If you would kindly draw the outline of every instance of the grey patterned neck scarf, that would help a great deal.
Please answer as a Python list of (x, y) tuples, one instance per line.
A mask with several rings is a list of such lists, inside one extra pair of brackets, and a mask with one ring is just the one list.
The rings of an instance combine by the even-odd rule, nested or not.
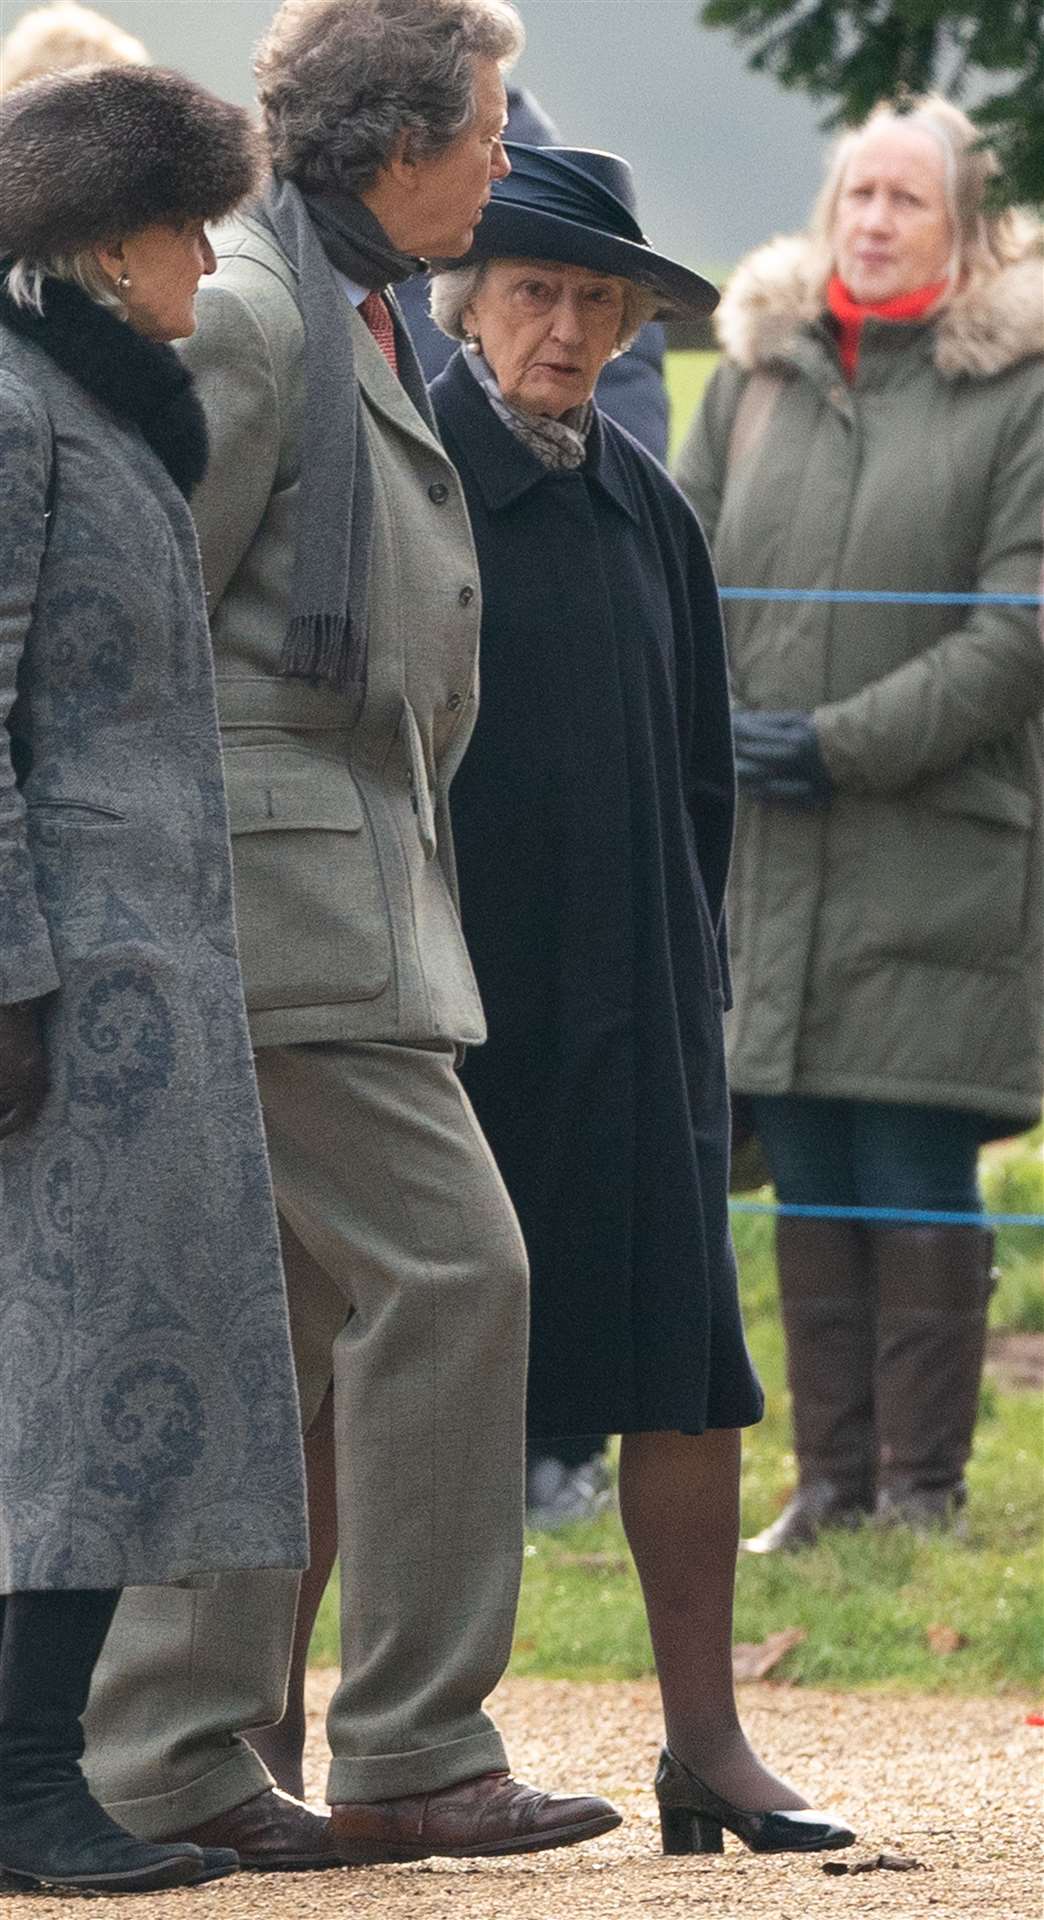
[(570, 410), (560, 419), (527, 413), (513, 407), (505, 400), (496, 377), (479, 348), (469, 345), (465, 349), (465, 362), (486, 394), (495, 413), (516, 436), (545, 466), (554, 471), (574, 471), (584, 464), (587, 452), (587, 441), (594, 410), (591, 400)]
[[(287, 180), (272, 179), (255, 214), (273, 232), (296, 274), (305, 338), (306, 399), (302, 438), (297, 540), (288, 622), (280, 663), (281, 674), (325, 684), (359, 703), (366, 692), (369, 570), (374, 518), (374, 485), (354, 359), (353, 329), (346, 293), (335, 277), (338, 270), (370, 289), (407, 277), (421, 263), (396, 251), (370, 211), (353, 197), (312, 199)], [(395, 327), (399, 377), (406, 393), (426, 425), (435, 432), (423, 375), (401, 322)]]

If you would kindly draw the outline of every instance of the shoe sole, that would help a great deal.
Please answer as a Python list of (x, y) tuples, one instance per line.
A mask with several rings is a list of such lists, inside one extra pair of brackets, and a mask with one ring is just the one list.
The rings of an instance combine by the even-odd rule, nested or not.
[[(795, 1845), (772, 1847), (756, 1847), (743, 1840), (749, 1851), (762, 1855), (790, 1853), (809, 1853), (821, 1851), (830, 1851), (849, 1847), (854, 1844), (856, 1836), (852, 1833), (839, 1837), (814, 1840), (806, 1845)], [(736, 1836), (742, 1841), (744, 1836)]]
[(323, 1855), (281, 1856), (274, 1858), (244, 1856), (240, 1854), (240, 1869), (245, 1872), (258, 1873), (299, 1873), (330, 1870), (356, 1864), (337, 1855)]
[(570, 1846), (592, 1839), (613, 1830), (622, 1824), (622, 1815), (603, 1815), (582, 1824), (520, 1836), (506, 1841), (483, 1843), (461, 1848), (387, 1847), (361, 1845), (341, 1861), (345, 1865), (368, 1865), (399, 1864), (434, 1858), (453, 1858), (466, 1859), (534, 1852)]
[[(0, 1862), (0, 1880), (7, 1880), (21, 1888), (50, 1887), (102, 1892), (152, 1892), (199, 1885), (236, 1872), (235, 1867), (224, 1867), (203, 1872), (198, 1871), (174, 1873), (173, 1864), (150, 1871), (133, 1870), (120, 1874), (94, 1875), (38, 1875), (11, 1868)], [(178, 1863), (191, 1869), (193, 1862), (184, 1860)]]

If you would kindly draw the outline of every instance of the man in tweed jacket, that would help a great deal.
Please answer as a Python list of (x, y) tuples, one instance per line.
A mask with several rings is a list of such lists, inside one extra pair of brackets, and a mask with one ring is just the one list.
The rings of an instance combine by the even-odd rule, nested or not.
[[(497, 1853), (570, 1843), (618, 1823), (605, 1801), (551, 1799), (511, 1780), (500, 1736), (481, 1707), (508, 1660), (520, 1572), (527, 1271), (514, 1213), (454, 1070), (460, 1046), (484, 1039), (483, 1018), (457, 915), (447, 792), (473, 724), (480, 606), (477, 570), (460, 483), (438, 440), (405, 332), (371, 301), (388, 260), (465, 251), (494, 177), (505, 173), (502, 63), (519, 49), (518, 16), (501, 0), (287, 0), (261, 48), (258, 72), (276, 183), (260, 210), (225, 233), (188, 356), (209, 418), (212, 466), (195, 504), (210, 603), (232, 832), (240, 948), (281, 1227), (306, 1429), (334, 1381), (344, 1676), (329, 1713), (331, 1820), (279, 1793), (239, 1730), (280, 1717), (297, 1596), (292, 1575), (233, 1578), (206, 1592), (130, 1593), (118, 1615), (92, 1699), (88, 1760), (94, 1787), (127, 1826), (144, 1835), (221, 1836), (250, 1866), (303, 1868), (451, 1853)], [(356, 659), (318, 652), (305, 676), (287, 660), (288, 619), (302, 593), (302, 548), (320, 572), (342, 532), (347, 499), (308, 497), (310, 460), (339, 458), (343, 446), (309, 440), (309, 403), (329, 369), (313, 353), (318, 312), (335, 317), (325, 345), (354, 364), (355, 393), (331, 395), (330, 437), (359, 433), (353, 528), (362, 523), (359, 460), (368, 470), (365, 635), (352, 634)], [(265, 1501), (269, 1462), (257, 1460), (257, 1500)], [(313, 623), (312, 633), (344, 635), (337, 619)], [(346, 556), (354, 592), (360, 555)]]

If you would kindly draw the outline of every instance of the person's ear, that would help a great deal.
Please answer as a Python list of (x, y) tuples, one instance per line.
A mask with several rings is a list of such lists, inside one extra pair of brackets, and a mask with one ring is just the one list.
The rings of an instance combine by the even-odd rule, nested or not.
[(410, 133), (404, 130), (398, 137), (389, 157), (381, 171), (389, 182), (400, 191), (414, 191), (417, 184), (417, 159)]
[(123, 243), (119, 241), (114, 241), (108, 245), (96, 247), (93, 251), (95, 259), (105, 276), (112, 281), (121, 293), (125, 292), (131, 287)]

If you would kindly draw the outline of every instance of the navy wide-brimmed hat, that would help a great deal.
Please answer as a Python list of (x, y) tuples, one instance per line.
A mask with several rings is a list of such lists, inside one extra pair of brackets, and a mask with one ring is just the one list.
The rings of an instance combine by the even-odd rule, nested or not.
[(514, 256), (575, 265), (635, 282), (660, 298), (664, 309), (707, 315), (718, 305), (719, 291), (698, 274), (654, 250), (638, 223), (632, 171), (626, 160), (595, 150), (505, 145), (513, 171), (495, 184), (466, 260), (445, 263), (455, 267)]

